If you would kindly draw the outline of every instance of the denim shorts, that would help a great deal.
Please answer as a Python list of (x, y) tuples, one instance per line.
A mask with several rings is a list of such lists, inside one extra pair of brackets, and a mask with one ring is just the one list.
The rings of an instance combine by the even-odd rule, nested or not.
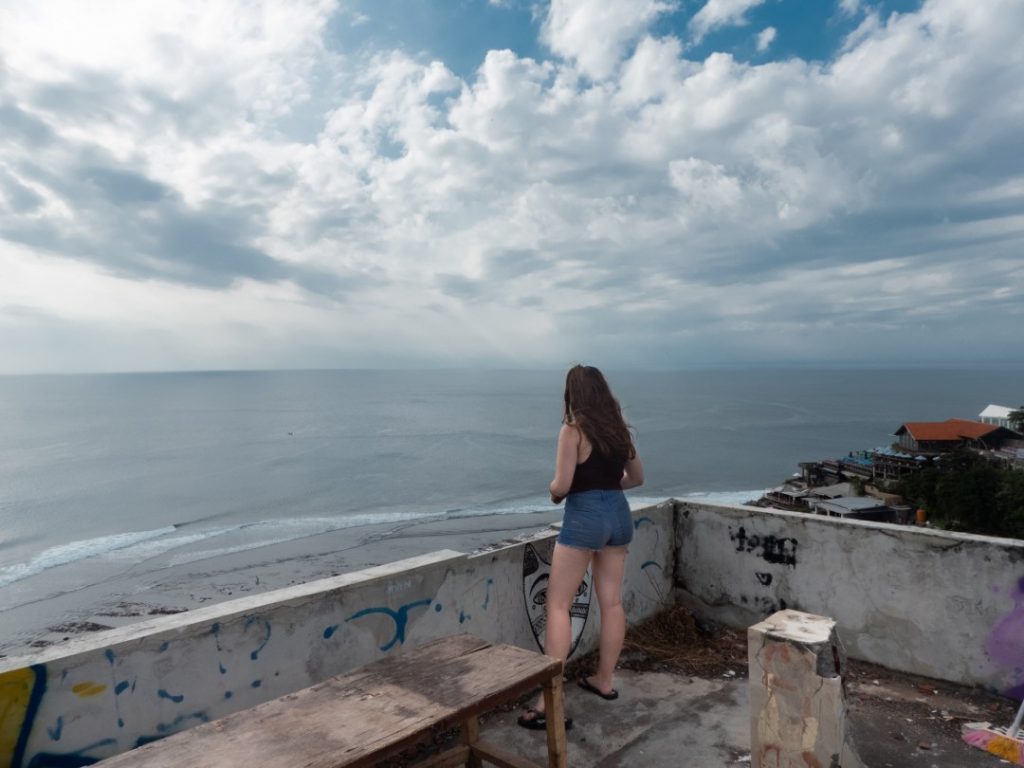
[(633, 537), (633, 519), (627, 499), (621, 490), (590, 490), (570, 494), (565, 501), (563, 523), (556, 542), (573, 548), (597, 551), (609, 546), (615, 547), (628, 545)]

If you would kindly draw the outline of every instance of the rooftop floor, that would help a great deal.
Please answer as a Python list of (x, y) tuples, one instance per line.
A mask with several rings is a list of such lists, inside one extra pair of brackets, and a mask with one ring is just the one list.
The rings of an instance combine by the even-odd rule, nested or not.
[[(704, 677), (666, 671), (640, 671), (625, 669), (618, 676), (619, 699), (608, 703), (570, 683), (566, 688), (567, 714), (574, 719), (574, 727), (568, 732), (569, 766), (611, 768), (634, 766), (689, 766), (701, 768), (750, 765), (750, 723), (747, 704), (747, 679), (738, 674)], [(869, 768), (1000, 766), (1008, 763), (962, 742), (959, 731), (963, 723), (984, 720), (1008, 726), (1015, 712), (1011, 702), (979, 691), (897, 673), (852, 661), (848, 677), (850, 717), (859, 754)], [(542, 763), (547, 752), (544, 732), (529, 732), (515, 725), (516, 712), (493, 714), (481, 729), (486, 739)]]
[[(678, 633), (685, 650), (667, 655), (641, 633), (631, 632), (616, 683), (621, 696), (610, 703), (580, 689), (575, 683), (582, 671), (592, 669), (594, 654), (571, 662), (567, 672), (566, 709), (575, 724), (568, 733), (569, 765), (578, 768), (685, 766), (696, 768), (751, 765), (745, 633), (721, 628), (697, 633), (672, 625), (660, 627), (663, 639), (667, 628)], [(851, 659), (846, 676), (850, 720), (859, 754), (868, 768), (957, 768), (1008, 765), (1004, 760), (965, 744), (960, 737), (962, 723), (981, 721), (1007, 726), (1014, 718), (1016, 703), (980, 690), (904, 674)], [(516, 725), (517, 710), (492, 713), (481, 726), (484, 738), (542, 764), (546, 757), (545, 733), (525, 730)]]

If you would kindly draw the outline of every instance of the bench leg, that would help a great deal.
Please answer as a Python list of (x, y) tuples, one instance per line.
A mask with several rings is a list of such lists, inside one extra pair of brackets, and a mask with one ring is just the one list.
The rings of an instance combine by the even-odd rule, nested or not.
[(565, 727), (564, 700), (564, 692), (561, 672), (543, 685), (546, 717), (549, 768), (567, 768), (567, 749)]
[(474, 752), (473, 747), (479, 740), (480, 731), (479, 718), (475, 716), (466, 719), (463, 723), (462, 728), (462, 738), (463, 744), (469, 747), (469, 753), (466, 758), (465, 764), (466, 768), (482, 768), (482, 761), (479, 755)]

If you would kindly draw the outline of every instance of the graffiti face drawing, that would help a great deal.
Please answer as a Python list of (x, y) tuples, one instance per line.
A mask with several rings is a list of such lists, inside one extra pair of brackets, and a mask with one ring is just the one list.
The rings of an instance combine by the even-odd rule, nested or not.
[[(523, 572), (524, 592), (527, 614), (533, 634), (539, 647), (543, 652), (546, 621), (546, 604), (547, 588), (550, 575), (550, 557), (545, 557), (531, 544), (527, 544), (524, 550)], [(577, 647), (587, 621), (592, 594), (592, 579), (589, 567), (570, 608), (572, 640), (569, 656), (573, 654)]]

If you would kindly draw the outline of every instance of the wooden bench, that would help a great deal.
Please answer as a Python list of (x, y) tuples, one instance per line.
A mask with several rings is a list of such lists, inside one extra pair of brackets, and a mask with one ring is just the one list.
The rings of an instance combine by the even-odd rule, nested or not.
[(548, 768), (566, 768), (562, 661), (508, 645), (494, 645), (467, 634), (438, 640), (282, 697), (187, 730), (102, 761), (104, 768), (138, 767), (155, 768), (294, 768), (333, 768), (374, 765), (426, 739), (434, 727), (462, 726), (461, 744), (415, 765), (421, 767), (480, 766), (485, 762), (506, 768), (541, 768), (536, 764), (479, 739), (479, 715), (542, 685), (546, 705)]

